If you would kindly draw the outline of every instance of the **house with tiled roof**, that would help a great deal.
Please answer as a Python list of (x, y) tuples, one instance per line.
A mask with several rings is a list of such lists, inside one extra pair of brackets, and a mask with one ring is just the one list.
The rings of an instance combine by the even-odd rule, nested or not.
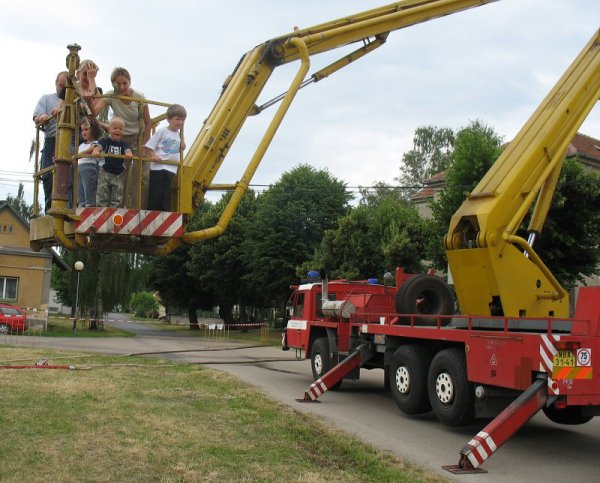
[(411, 196), (411, 201), (416, 208), (420, 215), (426, 218), (431, 218), (432, 214), (431, 206), (431, 202), (438, 200), (439, 194), (445, 186), (445, 172), (441, 172), (436, 174), (424, 181), (424, 187), (422, 188)]
[[(568, 158), (576, 157), (585, 169), (593, 171), (600, 174), (600, 140), (591, 137), (580, 133), (577, 133), (569, 145), (566, 156)], [(428, 218), (432, 216), (431, 206), (431, 202), (437, 201), (440, 192), (445, 186), (445, 172), (441, 172), (424, 181), (424, 187), (411, 196), (411, 200), (421, 215)]]
[(585, 168), (596, 172), (600, 174), (600, 140), (579, 133), (578, 132), (569, 145), (567, 152), (567, 158), (576, 157), (582, 164)]

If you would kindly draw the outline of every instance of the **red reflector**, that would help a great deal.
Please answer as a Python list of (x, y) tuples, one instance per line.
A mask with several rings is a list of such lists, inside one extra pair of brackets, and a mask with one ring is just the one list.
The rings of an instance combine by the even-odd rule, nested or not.
[(555, 346), (557, 350), (576, 350), (576, 349), (580, 348), (580, 342), (578, 341), (565, 341), (561, 340), (556, 342)]
[(113, 224), (117, 226), (123, 225), (122, 224), (124, 220), (122, 215), (117, 213), (113, 215)]

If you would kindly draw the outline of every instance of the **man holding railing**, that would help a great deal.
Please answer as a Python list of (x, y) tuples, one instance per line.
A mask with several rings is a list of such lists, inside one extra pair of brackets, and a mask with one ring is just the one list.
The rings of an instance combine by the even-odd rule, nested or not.
[[(34, 122), (44, 133), (44, 144), (41, 156), (40, 170), (51, 167), (54, 163), (54, 159), (56, 139), (56, 130), (57, 126), (56, 119), (60, 104), (59, 94), (65, 88), (68, 76), (68, 72), (64, 71), (58, 74), (55, 81), (56, 92), (43, 95), (39, 100), (34, 110), (33, 117)], [(41, 176), (44, 190), (45, 200), (45, 213), (50, 209), (52, 196), (52, 173), (48, 172)]]

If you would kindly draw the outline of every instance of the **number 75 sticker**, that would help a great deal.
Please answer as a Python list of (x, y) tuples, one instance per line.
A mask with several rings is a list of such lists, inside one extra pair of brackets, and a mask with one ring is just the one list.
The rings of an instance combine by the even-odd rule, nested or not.
[(591, 366), (592, 359), (591, 352), (591, 348), (583, 348), (581, 349), (577, 349), (576, 354), (577, 362), (577, 366), (581, 366), (586, 367)]

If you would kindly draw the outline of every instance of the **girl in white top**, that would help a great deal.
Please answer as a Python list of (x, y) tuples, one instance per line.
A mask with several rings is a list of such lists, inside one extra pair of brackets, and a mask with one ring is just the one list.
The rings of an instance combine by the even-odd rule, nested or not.
[[(99, 165), (100, 167), (104, 161), (102, 157), (99, 164), (97, 158), (87, 157), (79, 158), (78, 165), (78, 207), (95, 207)], [(101, 129), (95, 118), (83, 118), (80, 125), (81, 129), (81, 133), (84, 141), (79, 146), (78, 151), (80, 154), (86, 152), (91, 152), (92, 145), (101, 137)]]

